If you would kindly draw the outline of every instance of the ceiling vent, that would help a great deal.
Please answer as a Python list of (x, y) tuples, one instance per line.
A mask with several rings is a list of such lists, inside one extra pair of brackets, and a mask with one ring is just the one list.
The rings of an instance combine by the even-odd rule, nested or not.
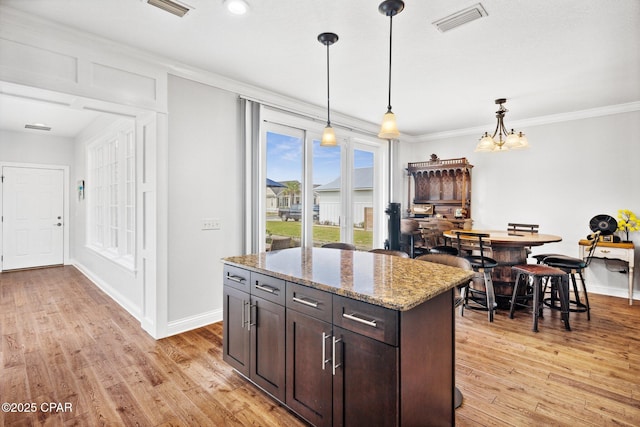
[(50, 131), (52, 128), (49, 126), (48, 126), (41, 124), (25, 124), (25, 128), (28, 129), (38, 130), (43, 131)]
[(483, 6), (479, 3), (474, 5), (454, 13), (448, 16), (438, 20), (432, 23), (434, 24), (440, 32), (446, 32), (467, 23), (488, 15)]
[(171, 0), (147, 0), (147, 3), (179, 17), (183, 17), (186, 13), (190, 11), (190, 8), (182, 4), (175, 2)]

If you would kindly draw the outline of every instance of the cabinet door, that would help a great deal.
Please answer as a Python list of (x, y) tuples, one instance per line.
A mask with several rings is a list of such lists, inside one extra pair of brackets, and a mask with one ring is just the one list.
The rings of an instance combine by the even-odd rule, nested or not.
[(224, 306), (223, 348), (223, 359), (238, 371), (246, 376), (249, 376), (250, 348), (250, 333), (248, 329), (249, 307), (250, 298), (249, 294), (229, 286), (225, 285), (223, 290)]
[(284, 403), (285, 397), (285, 307), (261, 298), (251, 296), (250, 330), (252, 347), (250, 369), (250, 378), (258, 385)]
[(333, 426), (394, 426), (399, 425), (398, 358), (398, 348), (334, 326), (334, 337), (337, 341), (335, 353), (336, 373), (334, 377), (333, 392)]
[(287, 308), (287, 328), (286, 332), (287, 346), (286, 403), (290, 408), (316, 426), (332, 426), (332, 393), (331, 332), (333, 326), (329, 323)]

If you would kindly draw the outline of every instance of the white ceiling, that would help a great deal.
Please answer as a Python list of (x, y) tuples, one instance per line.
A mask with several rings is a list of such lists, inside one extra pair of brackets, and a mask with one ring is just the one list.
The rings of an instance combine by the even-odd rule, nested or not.
[[(473, 4), (477, 0), (407, 0), (405, 10), (394, 18), (392, 104), (401, 133), (417, 136), (494, 124), (495, 98), (508, 97), (506, 122), (535, 118), (640, 101), (640, 0), (481, 0), (488, 16), (442, 34), (431, 23)], [(224, 9), (222, 0), (186, 0), (193, 9), (185, 17), (179, 18), (138, 0), (0, 0), (1, 4), (77, 29), (145, 50), (174, 60), (317, 105), (326, 107), (326, 48), (317, 41), (317, 35), (328, 31), (337, 33), (341, 39), (331, 47), (331, 110), (377, 124), (386, 110), (387, 98), (389, 19), (378, 12), (379, 1), (355, 0), (247, 0), (251, 7), (250, 13), (242, 17), (232, 16)], [(1, 127), (7, 110), (3, 100)]]

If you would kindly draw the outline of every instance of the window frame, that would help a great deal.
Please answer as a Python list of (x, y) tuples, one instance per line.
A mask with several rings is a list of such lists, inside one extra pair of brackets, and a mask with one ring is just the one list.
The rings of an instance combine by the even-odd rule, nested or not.
[[(265, 251), (265, 226), (264, 221), (265, 205), (264, 183), (266, 179), (266, 133), (281, 125), (304, 132), (303, 149), (303, 177), (302, 186), (304, 219), (303, 223), (301, 244), (305, 247), (313, 246), (313, 184), (312, 180), (313, 154), (313, 140), (320, 140), (324, 127), (324, 123), (296, 114), (262, 105), (257, 154), (259, 169), (256, 175), (258, 181), (255, 204), (259, 207), (258, 223), (256, 228), (258, 237), (257, 242), (259, 252)], [(390, 177), (389, 158), (390, 154), (389, 143), (369, 134), (340, 127), (336, 132), (341, 150), (341, 172), (343, 177), (342, 188), (343, 206), (349, 206), (348, 210), (343, 208), (344, 218), (351, 218), (351, 181), (353, 154), (354, 150), (364, 147), (375, 147), (374, 166), (374, 197), (375, 211), (373, 247), (384, 247), (385, 207), (389, 200)], [(342, 241), (351, 242), (353, 237), (353, 227), (348, 227), (349, 221), (342, 221), (340, 233)]]
[(136, 126), (134, 120), (121, 119), (104, 129), (86, 145), (87, 172), (86, 193), (87, 206), (86, 235), (85, 247), (134, 272), (136, 265)]

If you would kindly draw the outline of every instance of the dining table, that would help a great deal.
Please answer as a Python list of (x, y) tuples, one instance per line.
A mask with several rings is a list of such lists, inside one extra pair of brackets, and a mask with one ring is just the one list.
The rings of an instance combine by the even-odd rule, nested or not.
[[(464, 230), (465, 233), (487, 234), (491, 249), (491, 254), (484, 254), (496, 260), (499, 265), (493, 269), (492, 276), (497, 305), (504, 307), (509, 305), (513, 291), (516, 275), (511, 267), (520, 264), (526, 264), (529, 253), (528, 249), (532, 247), (562, 241), (562, 236), (525, 231), (471, 229), (473, 230)], [(456, 231), (463, 231), (454, 229), (443, 232), (444, 237), (451, 239), (452, 246), (457, 247), (457, 237)], [(460, 239), (469, 239), (473, 237), (461, 235)]]

